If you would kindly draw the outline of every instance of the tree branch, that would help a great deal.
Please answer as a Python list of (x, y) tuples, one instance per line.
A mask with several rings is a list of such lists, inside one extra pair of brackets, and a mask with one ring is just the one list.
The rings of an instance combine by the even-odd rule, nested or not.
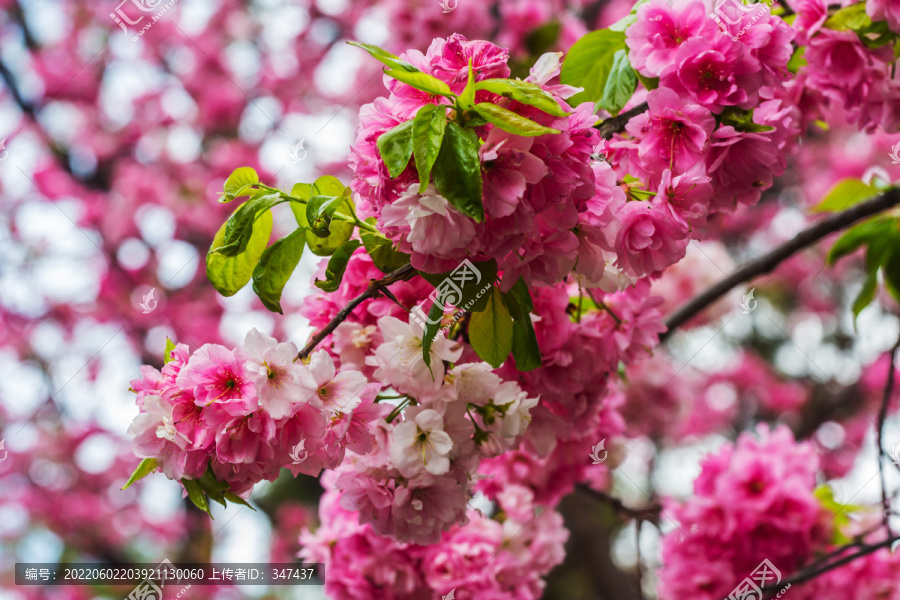
[(307, 344), (298, 354), (299, 359), (305, 359), (310, 353), (322, 340), (333, 332), (341, 322), (347, 319), (354, 309), (366, 300), (373, 298), (385, 292), (387, 287), (394, 283), (411, 278), (417, 271), (408, 263), (380, 280), (371, 280), (365, 292), (353, 299), (333, 317), (328, 324), (310, 338)]
[(883, 397), (878, 416), (877, 430), (878, 462), (883, 508), (883, 523), (888, 536), (892, 536), (892, 531), (890, 527), (890, 504), (888, 498), (884, 469), (884, 462), (886, 458), (883, 441), (885, 423), (889, 405), (893, 391), (895, 376), (895, 363), (897, 354), (900, 349), (900, 339), (899, 337), (889, 354), (888, 373)]
[(615, 117), (607, 119), (596, 126), (600, 133), (601, 137), (607, 140), (611, 138), (614, 134), (622, 132), (630, 119), (648, 110), (648, 105), (646, 101)]
[(732, 274), (686, 304), (666, 320), (667, 331), (660, 336), (660, 342), (665, 341), (675, 329), (687, 322), (733, 288), (758, 276), (772, 271), (782, 262), (797, 252), (809, 246), (830, 234), (839, 231), (864, 218), (900, 204), (900, 189), (893, 189), (880, 196), (858, 204), (847, 210), (832, 215), (801, 232), (794, 238), (764, 255), (745, 264)]
[(872, 553), (882, 548), (889, 547), (895, 542), (900, 541), (900, 537), (890, 537), (878, 543), (856, 546), (848, 546), (844, 549), (858, 547), (859, 551), (832, 562), (828, 562), (830, 557), (817, 561), (777, 584), (769, 585), (762, 588), (762, 592), (772, 592), (776, 590), (783, 589), (785, 585), (800, 583), (807, 581), (824, 573), (849, 563), (861, 557)]

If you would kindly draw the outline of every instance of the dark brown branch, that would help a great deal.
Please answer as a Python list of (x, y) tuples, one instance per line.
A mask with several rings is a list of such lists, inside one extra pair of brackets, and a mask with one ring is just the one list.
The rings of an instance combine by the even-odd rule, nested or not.
[(304, 348), (299, 352), (298, 358), (305, 359), (316, 346), (336, 329), (338, 325), (348, 318), (352, 311), (362, 303), (383, 293), (388, 286), (399, 281), (410, 279), (417, 271), (408, 263), (380, 280), (371, 280), (365, 292), (353, 299), (333, 317), (328, 324), (312, 336)]
[(642, 508), (632, 508), (627, 506), (619, 499), (605, 492), (601, 492), (593, 489), (586, 485), (578, 485), (577, 489), (582, 492), (593, 497), (595, 499), (608, 505), (620, 516), (633, 519), (640, 521), (647, 521), (655, 525), (659, 525), (660, 515), (663, 508), (658, 504), (652, 504)]
[(892, 535), (890, 524), (890, 504), (888, 498), (884, 469), (884, 462), (886, 458), (883, 441), (884, 427), (891, 398), (893, 392), (895, 376), (895, 364), (897, 353), (900, 348), (900, 339), (899, 337), (889, 354), (888, 374), (883, 397), (878, 416), (877, 429), (878, 461), (883, 510), (883, 523), (888, 536)]
[(832, 233), (839, 231), (860, 220), (900, 204), (900, 189), (892, 189), (884, 194), (856, 205), (849, 209), (832, 215), (801, 232), (794, 238), (764, 255), (745, 264), (732, 274), (686, 304), (667, 319), (667, 331), (659, 337), (661, 342), (668, 338), (674, 330), (688, 321), (739, 284), (749, 281), (758, 276), (772, 271), (782, 262), (801, 250), (811, 245)]
[(849, 563), (859, 558), (872, 553), (882, 548), (889, 547), (895, 542), (900, 541), (900, 537), (889, 537), (881, 542), (873, 544), (856, 546), (847, 546), (846, 549), (858, 547), (858, 551), (834, 561), (827, 559), (817, 561), (777, 584), (766, 586), (762, 588), (762, 592), (771, 592), (782, 589), (787, 585), (791, 585), (804, 582), (814, 578), (824, 573)]
[(622, 132), (630, 119), (648, 110), (648, 103), (644, 102), (623, 113), (619, 114), (618, 116), (607, 119), (596, 126), (600, 133), (601, 137), (608, 140), (616, 133)]

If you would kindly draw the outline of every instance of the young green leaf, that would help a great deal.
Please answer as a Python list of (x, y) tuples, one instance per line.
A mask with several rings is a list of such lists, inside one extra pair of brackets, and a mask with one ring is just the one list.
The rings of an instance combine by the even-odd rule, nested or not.
[(871, 25), (872, 21), (866, 13), (866, 3), (855, 3), (838, 10), (825, 21), (823, 27), (834, 30), (848, 30), (857, 31), (865, 28)]
[(832, 265), (841, 258), (854, 252), (864, 244), (880, 236), (890, 237), (893, 230), (899, 225), (895, 219), (887, 217), (879, 216), (863, 222), (847, 230), (833, 245), (826, 258), (826, 264)]
[(476, 87), (474, 73), (471, 58), (468, 64), (467, 84), (458, 98), (458, 103), (461, 108), (466, 109), (470, 109), (474, 103)]
[(413, 127), (414, 121), (410, 120), (400, 124), (378, 137), (376, 144), (383, 161), (388, 169), (391, 178), (396, 178), (405, 170), (413, 151)]
[(819, 204), (815, 206), (812, 210), (818, 212), (838, 212), (844, 210), (879, 194), (879, 191), (873, 187), (866, 184), (859, 179), (853, 178), (844, 178), (833, 187)]
[(290, 234), (278, 240), (265, 250), (252, 274), (254, 291), (267, 309), (283, 315), (280, 300), (284, 287), (297, 265), (302, 255), (306, 240), (307, 231), (298, 228)]
[(206, 497), (198, 481), (185, 478), (182, 478), (182, 483), (188, 493), (188, 496), (195, 506), (206, 513), (212, 518), (212, 517)]
[(268, 243), (272, 227), (273, 220), (271, 211), (266, 211), (257, 222), (244, 252), (232, 257), (213, 252), (213, 248), (221, 246), (223, 242), (227, 223), (222, 225), (213, 240), (210, 251), (206, 258), (206, 269), (207, 277), (215, 289), (224, 296), (232, 296), (250, 281), (252, 273)]
[(220, 201), (225, 202), (229, 202), (233, 199), (247, 194), (252, 185), (259, 183), (259, 178), (257, 173), (252, 167), (241, 167), (234, 170), (230, 176), (226, 179), (223, 190), (224, 192)]
[(166, 342), (164, 353), (164, 364), (166, 364), (172, 360), (172, 351), (175, 349), (176, 345), (172, 340), (167, 337)]
[(437, 302), (433, 302), (429, 310), (424, 330), (422, 347), (423, 351), (423, 358), (426, 366), (431, 367), (431, 362), (430, 349), (436, 336), (442, 326), (442, 319), (444, 312), (444, 306)]
[(245, 506), (252, 509), (250, 510), (256, 511), (256, 509), (252, 506), (245, 500), (236, 494), (230, 491), (224, 491), (223, 495), (225, 499), (233, 503)]
[(368, 52), (375, 58), (390, 68), (396, 70), (414, 73), (421, 71), (412, 65), (393, 54), (379, 47), (369, 44), (353, 41), (348, 41), (348, 44), (364, 49)]
[[(420, 271), (420, 276), (436, 288), (449, 278), (459, 290), (459, 298), (453, 300), (455, 305), (464, 311), (475, 312), (483, 310), (488, 301), (489, 295), (484, 292), (486, 288), (497, 281), (498, 269), (496, 260), (473, 262), (472, 266), (479, 276), (472, 278), (466, 278), (464, 282), (457, 276), (453, 277), (454, 271), (433, 274)], [(472, 273), (467, 267), (466, 272)]]
[(470, 129), (464, 129), (451, 121), (447, 125), (442, 145), (432, 170), (436, 187), (451, 204), (465, 214), (478, 222), (484, 221), (484, 214), (482, 200), (482, 186), (481, 165), (478, 152), (480, 146), (477, 134)]
[(347, 196), (313, 196), (308, 200), (307, 205), (306, 217), (310, 225), (310, 231), (320, 238), (327, 238), (329, 235), (333, 216), (346, 197)]
[(157, 458), (146, 458), (141, 461), (126, 483), (122, 490), (126, 489), (135, 482), (145, 477), (156, 470), (158, 466)]
[(394, 250), (391, 240), (379, 233), (361, 230), (360, 236), (368, 254), (377, 268), (386, 274), (391, 272), (409, 263), (410, 255)]
[(329, 260), (326, 269), (326, 279), (322, 280), (316, 279), (315, 283), (316, 287), (326, 292), (330, 293), (337, 290), (341, 282), (350, 258), (356, 249), (360, 247), (361, 242), (357, 240), (349, 240), (334, 252)]
[(513, 329), (513, 341), (512, 352), (518, 371), (529, 371), (541, 366), (541, 355), (530, 314), (533, 309), (533, 303), (524, 279), (520, 278), (512, 288), (504, 296), (514, 322)]
[(606, 83), (613, 66), (615, 52), (626, 49), (624, 33), (605, 29), (589, 33), (578, 40), (570, 49), (563, 64), (560, 76), (561, 83), (585, 89), (568, 100), (571, 107), (587, 101), (596, 102), (602, 98)]
[(523, 104), (529, 105), (554, 116), (563, 117), (569, 114), (561, 108), (557, 100), (551, 95), (535, 84), (519, 80), (503, 79), (489, 79), (475, 83), (475, 90), (483, 90), (514, 100)]
[(617, 115), (634, 94), (637, 86), (637, 77), (629, 62), (626, 50), (620, 49), (615, 52), (612, 67), (604, 88), (603, 95), (599, 102), (600, 106), (611, 113)]
[(538, 123), (507, 109), (491, 103), (477, 103), (474, 108), (477, 113), (489, 122), (510, 133), (522, 136), (537, 136), (547, 134), (556, 134), (561, 132), (559, 130), (543, 126)]
[(413, 151), (420, 184), (419, 191), (423, 192), (429, 183), (431, 170), (437, 157), (441, 147), (447, 123), (446, 110), (443, 105), (426, 104), (417, 113), (412, 126), (412, 139)]
[(451, 97), (455, 96), (449, 86), (443, 81), (429, 74), (419, 71), (413, 72), (402, 70), (387, 70), (385, 74), (414, 88), (425, 92), (434, 96), (438, 95), (442, 96)]
[(255, 197), (241, 204), (226, 222), (224, 232), (224, 237), (219, 247), (213, 247), (212, 252), (232, 257), (244, 252), (252, 235), (255, 224), (263, 212), (268, 212), (270, 208), (280, 201), (279, 194), (269, 194)]
[(505, 361), (513, 349), (513, 321), (503, 295), (495, 285), (491, 290), (487, 305), (483, 311), (473, 313), (469, 321), (468, 335), (470, 343), (479, 357), (495, 368), (499, 368)]

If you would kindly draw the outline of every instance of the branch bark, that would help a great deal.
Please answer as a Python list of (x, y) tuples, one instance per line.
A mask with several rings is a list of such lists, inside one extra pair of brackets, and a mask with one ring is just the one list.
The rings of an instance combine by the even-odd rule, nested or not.
[(583, 493), (590, 496), (599, 501), (608, 505), (620, 516), (635, 519), (639, 521), (647, 521), (658, 526), (662, 507), (658, 504), (651, 504), (642, 508), (632, 508), (627, 506), (619, 499), (607, 493), (594, 490), (586, 485), (580, 484), (576, 488)]
[(385, 292), (387, 287), (394, 283), (411, 278), (417, 271), (408, 263), (380, 280), (371, 280), (365, 292), (353, 299), (333, 317), (328, 324), (312, 336), (304, 348), (298, 353), (298, 358), (305, 359), (316, 346), (336, 329), (338, 325), (348, 318), (352, 311), (363, 302)]
[(892, 531), (890, 525), (890, 504), (888, 498), (884, 467), (884, 462), (887, 458), (885, 453), (883, 440), (884, 434), (884, 427), (891, 398), (893, 392), (895, 376), (895, 363), (897, 354), (900, 349), (900, 339), (899, 337), (889, 354), (888, 373), (882, 401), (878, 416), (877, 428), (878, 462), (883, 508), (883, 524), (888, 536), (892, 536)]
[(892, 189), (884, 194), (856, 205), (849, 209), (832, 215), (801, 232), (794, 238), (764, 255), (745, 264), (731, 275), (705, 291), (678, 310), (666, 320), (667, 331), (660, 336), (660, 342), (665, 341), (673, 331), (701, 312), (733, 288), (758, 276), (772, 271), (782, 262), (797, 252), (811, 245), (832, 233), (839, 231), (860, 220), (900, 204), (900, 189)]
[(599, 131), (602, 138), (609, 140), (615, 133), (621, 133), (625, 128), (630, 119), (648, 110), (648, 103), (644, 102), (623, 113), (615, 117), (609, 118), (596, 126)]

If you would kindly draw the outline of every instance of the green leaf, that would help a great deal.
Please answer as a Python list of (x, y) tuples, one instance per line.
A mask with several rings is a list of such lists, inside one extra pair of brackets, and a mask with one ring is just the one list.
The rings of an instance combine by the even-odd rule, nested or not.
[(523, 136), (535, 136), (560, 133), (557, 129), (549, 128), (507, 109), (491, 103), (479, 103), (474, 106), (475, 111), (489, 122), (512, 134)]
[(452, 205), (477, 222), (483, 221), (482, 186), (481, 165), (478, 153), (480, 144), (476, 133), (470, 129), (464, 129), (451, 121), (447, 125), (442, 145), (432, 170), (436, 187)]
[(805, 54), (806, 46), (798, 46), (787, 63), (787, 70), (795, 75), (799, 70), (799, 69), (808, 64)]
[(626, 50), (620, 49), (615, 52), (612, 67), (606, 83), (602, 97), (599, 102), (600, 106), (614, 115), (618, 114), (625, 105), (632, 97), (637, 86), (637, 77), (628, 59)]
[(444, 312), (444, 306), (437, 302), (433, 302), (429, 310), (424, 330), (422, 347), (424, 361), (430, 370), (431, 362), (430, 349), (434, 340), (442, 326), (442, 319)]
[(176, 348), (176, 344), (167, 337), (166, 342), (164, 353), (164, 364), (166, 364), (172, 360), (172, 351)]
[(634, 70), (634, 72), (641, 83), (647, 91), (651, 91), (658, 88), (659, 84), (659, 77), (652, 78), (648, 78), (644, 76), (638, 71)]
[[(350, 218), (354, 213), (349, 188), (343, 185), (335, 176), (324, 176), (317, 179), (314, 184), (298, 184), (293, 187), (291, 196), (307, 203), (291, 202), (290, 206), (300, 228), (308, 230), (306, 234), (306, 243), (311, 252), (320, 256), (329, 256), (350, 238), (355, 228), (354, 223), (343, 220), (334, 219), (334, 215), (340, 214)], [(312, 213), (315, 219), (321, 217), (321, 210), (328, 210), (328, 236), (323, 238), (324, 229), (320, 227), (318, 232), (313, 232), (307, 215), (311, 212), (307, 205), (312, 201), (316, 206)], [(339, 199), (327, 206), (325, 201), (313, 199), (320, 196)]]
[(458, 105), (464, 109), (470, 109), (474, 103), (476, 90), (474, 73), (471, 60), (470, 58), (468, 65), (467, 83), (464, 89), (458, 98)]
[(832, 188), (821, 202), (811, 210), (818, 212), (838, 212), (846, 209), (875, 196), (879, 193), (877, 189), (866, 184), (861, 180), (854, 178), (845, 178), (840, 181)]
[(731, 126), (738, 131), (747, 132), (759, 132), (772, 131), (774, 127), (753, 122), (753, 109), (745, 110), (732, 106), (725, 108), (719, 116), (720, 121), (724, 125)]
[(884, 217), (875, 217), (848, 229), (833, 245), (826, 258), (826, 263), (832, 265), (838, 260), (854, 252), (864, 244), (881, 235), (890, 236), (892, 228), (896, 228), (896, 222), (892, 219)]
[[(350, 194), (346, 193), (341, 196), (313, 196), (308, 200), (306, 214), (307, 220), (310, 224), (310, 231), (319, 238), (326, 238), (329, 236), (333, 217), (339, 207)], [(348, 187), (346, 192), (350, 192)]]
[(585, 89), (568, 100), (571, 107), (587, 101), (596, 102), (602, 98), (608, 78), (613, 66), (615, 54), (618, 50), (625, 50), (625, 35), (621, 32), (604, 29), (587, 34), (578, 40), (569, 51), (562, 67), (560, 78), (561, 83)]
[(504, 296), (514, 322), (513, 329), (513, 341), (512, 352), (518, 371), (528, 371), (541, 367), (541, 355), (530, 314), (534, 308), (525, 280), (520, 278), (512, 288)]
[(900, 302), (900, 251), (898, 251), (897, 244), (900, 240), (896, 240), (896, 231), (893, 242), (882, 262), (882, 272), (885, 288), (895, 301)]
[(857, 31), (865, 28), (871, 25), (871, 20), (866, 13), (866, 3), (862, 2), (847, 6), (838, 10), (825, 21), (824, 27), (834, 30), (848, 30)]
[(326, 279), (322, 280), (316, 279), (315, 286), (324, 291), (330, 293), (337, 290), (341, 282), (350, 258), (356, 249), (360, 247), (361, 242), (357, 240), (349, 240), (334, 252), (329, 260), (326, 269)]
[(276, 193), (254, 197), (240, 205), (226, 222), (224, 232), (224, 237), (219, 247), (212, 246), (212, 252), (233, 257), (244, 252), (252, 235), (255, 224), (262, 213), (266, 212), (280, 200), (280, 196)]
[(413, 151), (413, 129), (414, 119), (400, 124), (381, 135), (377, 140), (376, 144), (383, 161), (388, 169), (391, 178), (396, 178), (405, 170)]
[(265, 250), (252, 274), (254, 291), (268, 310), (281, 314), (283, 313), (280, 303), (281, 295), (286, 284), (301, 258), (306, 241), (307, 231), (299, 228), (286, 236), (278, 240)]
[(834, 535), (832, 542), (837, 545), (842, 546), (851, 542), (841, 530), (850, 525), (851, 521), (849, 513), (860, 511), (863, 507), (858, 505), (842, 505), (835, 500), (832, 488), (826, 483), (815, 488), (814, 495), (825, 510), (833, 514), (834, 518), (830, 521), (834, 524)]
[(198, 481), (185, 478), (182, 478), (181, 481), (188, 493), (188, 496), (195, 506), (206, 513), (212, 518), (208, 503), (205, 495)]
[(858, 318), (859, 313), (873, 301), (876, 295), (877, 281), (877, 276), (891, 245), (889, 239), (884, 237), (877, 236), (870, 238), (866, 253), (865, 265), (866, 277), (862, 288), (854, 302), (852, 308), (854, 319)]
[(245, 500), (236, 494), (230, 491), (224, 491), (223, 494), (224, 498), (233, 503), (245, 506), (251, 508), (251, 510), (256, 511), (256, 509), (252, 506)]
[(353, 41), (347, 41), (348, 44), (361, 48), (367, 51), (375, 58), (390, 68), (396, 70), (414, 73), (421, 73), (421, 71), (412, 65), (393, 54), (379, 47), (369, 44)]
[(227, 483), (219, 481), (216, 477), (210, 465), (208, 465), (206, 470), (199, 480), (198, 480), (201, 487), (204, 491), (218, 491), (220, 492), (229, 489), (230, 485)]
[(419, 191), (421, 194), (429, 184), (431, 170), (437, 157), (441, 147), (447, 123), (446, 110), (444, 106), (428, 104), (420, 108), (413, 120), (412, 131), (412, 143), (414, 156), (420, 184)]
[(425, 92), (434, 96), (438, 95), (442, 96), (451, 97), (455, 96), (449, 86), (443, 81), (429, 74), (419, 71), (413, 72), (402, 70), (386, 70), (386, 74), (414, 88)]
[(495, 368), (499, 368), (513, 350), (513, 321), (503, 295), (499, 288), (492, 286), (487, 305), (483, 311), (473, 313), (469, 321), (468, 336), (471, 345), (481, 359), (487, 362)]
[(505, 79), (489, 79), (475, 83), (475, 90), (484, 90), (536, 108), (553, 116), (562, 117), (570, 114), (563, 110), (556, 99), (536, 84), (519, 80)]
[(255, 184), (259, 183), (259, 178), (257, 173), (252, 167), (241, 167), (234, 170), (230, 176), (226, 179), (223, 190), (224, 192), (220, 201), (225, 202), (229, 202), (236, 197), (247, 195), (247, 191)]
[(241, 254), (232, 257), (213, 252), (212, 248), (216, 248), (222, 245), (224, 239), (227, 223), (223, 224), (215, 236), (206, 259), (206, 269), (207, 277), (215, 289), (224, 296), (232, 296), (250, 281), (253, 271), (268, 243), (273, 223), (271, 211), (266, 211), (260, 218), (255, 226), (245, 251)]
[(126, 489), (139, 480), (145, 477), (156, 470), (158, 466), (157, 458), (145, 458), (139, 464), (126, 483), (122, 490)]
[[(382, 234), (368, 231), (360, 230), (360, 236), (368, 254), (372, 259), (376, 267), (384, 273), (387, 274), (409, 263), (410, 255), (398, 251), (394, 249), (391, 241)], [(371, 219), (373, 225), (375, 219)]]

